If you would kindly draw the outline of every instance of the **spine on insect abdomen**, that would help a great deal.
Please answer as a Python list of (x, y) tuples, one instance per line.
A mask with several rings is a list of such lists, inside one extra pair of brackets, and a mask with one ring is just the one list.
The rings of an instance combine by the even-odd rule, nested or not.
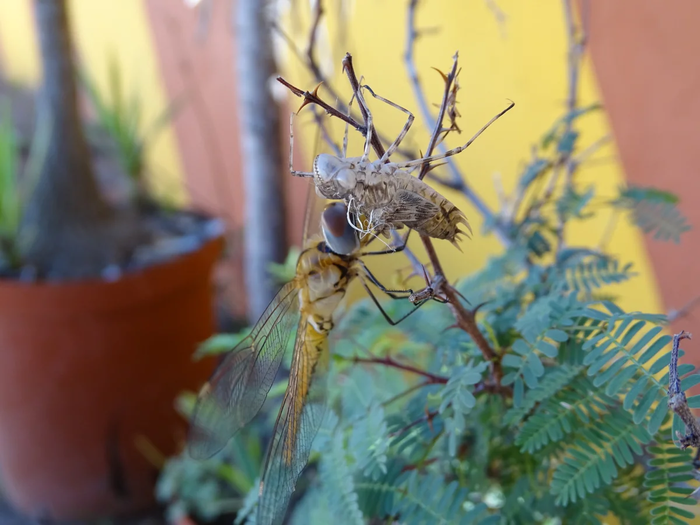
[[(456, 246), (459, 234), (469, 236), (471, 229), (466, 217), (456, 206), (427, 184), (408, 173), (397, 169), (390, 175), (381, 177), (381, 184), (366, 186), (364, 204), (366, 212), (374, 210), (378, 220), (384, 219), (395, 226), (398, 219), (404, 225), (430, 237), (449, 240)], [(465, 230), (459, 226), (464, 225)]]

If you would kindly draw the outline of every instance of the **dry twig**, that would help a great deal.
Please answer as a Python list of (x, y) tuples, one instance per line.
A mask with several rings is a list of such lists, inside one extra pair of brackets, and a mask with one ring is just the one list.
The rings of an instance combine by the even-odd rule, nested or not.
[(679, 345), (681, 340), (686, 339), (691, 339), (691, 334), (683, 331), (674, 335), (671, 357), (669, 365), (669, 377), (668, 406), (672, 410), (684, 421), (686, 434), (682, 435), (677, 430), (677, 437), (680, 443), (680, 448), (684, 449), (690, 446), (695, 447), (700, 447), (700, 425), (692, 413), (687, 403), (686, 397), (681, 387), (681, 381), (677, 372), (679, 353)]
[[(407, 39), (404, 59), (408, 75), (426, 127), (433, 133), (431, 143), (435, 142), (430, 151), (437, 145), (443, 154), (448, 149), (438, 140), (445, 131), (442, 126), (444, 115), (449, 103), (450, 93), (457, 74), (457, 65), (458, 57), (455, 53), (452, 69), (447, 75), (442, 74), (445, 81), (445, 88), (441, 105), (436, 120), (432, 116), (430, 107), (420, 82), (415, 63), (414, 54), (415, 42), (421, 33), (416, 29), (416, 11), (418, 4), (418, 0), (411, 0), (408, 7), (407, 28)], [(480, 213), (485, 220), (495, 225), (494, 231), (497, 237), (506, 248), (512, 244), (503, 227), (494, 220), (494, 213), (481, 198), (466, 182), (454, 159), (449, 158), (445, 159), (451, 175), (449, 180), (434, 178), (438, 182), (462, 193)], [(436, 129), (439, 129), (438, 136), (434, 134)]]

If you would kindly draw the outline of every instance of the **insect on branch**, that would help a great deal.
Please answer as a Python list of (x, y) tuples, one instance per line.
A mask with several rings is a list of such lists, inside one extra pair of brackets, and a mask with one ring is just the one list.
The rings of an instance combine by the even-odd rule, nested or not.
[[(436, 292), (445, 296), (456, 320), (456, 325), (470, 335), (472, 339), (481, 352), (485, 360), (491, 364), (493, 378), (500, 392), (500, 385), (503, 374), (499, 358), (479, 329), (476, 320), (476, 311), (467, 309), (460, 303), (458, 291), (447, 281), (443, 268), (435, 250), (431, 239), (425, 235), (420, 236), (433, 268), (438, 282)], [(343, 60), (344, 69), (356, 96), (359, 89), (359, 83), (352, 64), (352, 58), (348, 52)], [(446, 111), (443, 111), (435, 126), (424, 158), (429, 157), (438, 142), (438, 137), (443, 129), (443, 122)], [(375, 145), (373, 140), (372, 146), (379, 158), (385, 153), (382, 144)], [(444, 90), (441, 106), (447, 106), (446, 98), (450, 96), (450, 88)], [(366, 119), (367, 108), (362, 108), (362, 114)], [(452, 74), (456, 74), (456, 56), (455, 61)], [(422, 169), (428, 170), (424, 164)]]
[[(434, 270), (437, 284), (435, 292), (447, 299), (456, 321), (456, 326), (468, 333), (481, 352), (485, 360), (490, 363), (493, 381), (498, 392), (508, 395), (510, 391), (508, 388), (501, 388), (501, 380), (503, 375), (500, 359), (481, 332), (476, 321), (476, 310), (468, 310), (459, 300), (459, 292), (448, 282), (431, 240), (428, 236), (421, 234), (422, 241)], [(320, 106), (330, 115), (347, 123), (366, 137), (370, 124), (369, 111), (364, 102), (359, 81), (354, 68), (351, 55), (347, 53), (342, 61), (343, 67), (359, 106), (364, 122), (364, 126), (351, 117), (341, 112), (324, 102), (318, 95), (319, 84), (312, 92), (300, 90), (279, 76), (278, 80), (296, 95), (303, 98), (304, 102), (301, 107), (311, 103)], [(446, 85), (441, 102), (439, 115), (434, 127), (424, 159), (429, 157), (440, 142), (440, 136), (446, 134), (443, 124), (446, 113), (452, 113), (449, 106), (454, 104), (454, 82), (457, 72), (457, 55), (449, 75), (443, 75)], [(371, 147), (380, 159), (384, 156), (386, 151), (372, 125)], [(427, 162), (420, 167), (423, 176), (431, 168)], [(488, 125), (478, 132), (467, 145), (482, 133)], [(505, 111), (496, 116), (492, 121), (501, 116)]]

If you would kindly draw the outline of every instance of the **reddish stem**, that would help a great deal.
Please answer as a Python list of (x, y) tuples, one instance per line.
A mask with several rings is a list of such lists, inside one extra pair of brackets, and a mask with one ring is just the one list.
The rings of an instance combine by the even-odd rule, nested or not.
[(448, 378), (436, 375), (412, 366), (401, 363), (390, 357), (378, 358), (363, 358), (355, 357), (353, 362), (358, 363), (377, 364), (389, 367), (391, 367), (414, 373), (428, 379), (424, 384), (447, 384)]

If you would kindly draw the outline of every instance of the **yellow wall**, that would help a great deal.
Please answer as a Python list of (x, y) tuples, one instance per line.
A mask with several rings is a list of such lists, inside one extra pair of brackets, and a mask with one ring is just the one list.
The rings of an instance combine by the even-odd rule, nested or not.
[[(486, 1), (434, 0), (423, 2), (417, 13), (418, 27), (439, 29), (420, 38), (416, 48), (417, 67), (430, 101), (440, 101), (441, 79), (430, 66), (448, 70), (453, 53), (459, 50), (461, 67), (459, 103), (463, 136), (451, 136), (448, 143), (455, 147), (513, 99), (517, 106), (483, 135), (477, 142), (459, 157), (459, 164), (467, 180), (492, 208), (498, 206), (493, 174), (499, 173), (509, 192), (533, 145), (563, 111), (566, 89), (566, 38), (560, 0), (541, 1), (536, 8), (518, 0), (499, 0), (498, 4), (508, 17), (503, 25), (498, 22)], [(324, 69), (331, 72), (332, 81), (348, 99), (350, 92), (340, 71), (340, 61), (346, 50), (352, 53), (358, 70), (377, 92), (412, 110), (418, 116), (406, 145), (424, 149), (428, 136), (409, 84), (402, 59), (405, 43), (406, 2), (395, 0), (330, 3), (320, 35), (319, 58)], [(101, 87), (106, 85), (109, 56), (117, 57), (128, 93), (138, 93), (144, 109), (143, 125), (150, 123), (168, 104), (143, 1), (99, 2), (92, 0), (70, 0), (73, 27), (81, 59)], [(0, 1), (0, 47), (3, 65), (12, 80), (30, 84), (36, 82), (39, 71), (30, 0)], [(609, 248), (634, 264), (641, 277), (614, 289), (622, 295), (623, 308), (661, 312), (661, 302), (640, 234), (625, 221), (620, 221)], [(493, 237), (480, 235), (480, 217), (462, 196), (445, 189), (444, 193), (466, 212), (475, 230), (474, 239), (463, 242), (463, 255), (446, 242), (435, 243), (450, 276), (455, 277), (478, 269), (500, 246)], [(147, 159), (158, 189), (181, 203), (185, 198), (182, 167), (173, 130), (170, 126), (152, 144)], [(611, 146), (597, 155), (603, 161), (580, 171), (580, 182), (596, 184), (599, 195), (610, 196), (625, 179)], [(571, 241), (596, 246), (609, 218), (604, 213), (595, 219), (571, 228)], [(585, 146), (611, 131), (604, 115), (600, 113), (581, 119), (582, 129), (580, 144)], [(396, 134), (404, 123), (404, 115), (381, 104), (374, 104), (376, 119), (386, 134)], [(591, 64), (585, 61), (581, 83), (581, 104), (599, 100)], [(307, 88), (314, 84), (294, 56), (287, 52), (286, 75), (294, 82)], [(301, 48), (305, 47), (309, 17), (295, 17), (289, 28)], [(312, 126), (302, 126), (301, 138), (309, 159), (314, 144)], [(296, 1), (292, 4), (307, 10), (310, 3)], [(351, 146), (358, 148), (361, 142), (356, 133)]]
[[(69, 7), (75, 44), (82, 64), (103, 92), (107, 93), (109, 61), (114, 58), (119, 67), (126, 96), (136, 95), (140, 100), (143, 112), (141, 122), (142, 130), (146, 131), (169, 103), (159, 69), (144, 4), (139, 0), (108, 1), (70, 0)], [(1, 62), (8, 78), (21, 84), (34, 85), (40, 77), (40, 67), (30, 0), (3, 0), (0, 4), (0, 38)], [(173, 127), (169, 126), (155, 136), (146, 153), (146, 161), (156, 192), (175, 204), (184, 203), (186, 199), (182, 168)]]
[(12, 80), (21, 84), (34, 85), (40, 76), (40, 68), (38, 60), (37, 43), (34, 36), (34, 24), (31, 3), (27, 0), (8, 0), (0, 2), (0, 62), (5, 73)]
[[(531, 148), (565, 110), (567, 44), (561, 0), (548, 0), (534, 4), (517, 0), (498, 0), (498, 4), (508, 17), (502, 27), (485, 1), (433, 0), (423, 3), (417, 12), (417, 27), (439, 30), (420, 37), (416, 47), (417, 67), (430, 101), (438, 103), (441, 97), (443, 80), (430, 67), (449, 70), (454, 52), (459, 51), (461, 67), (459, 101), (461, 136), (451, 135), (447, 142), (452, 148), (466, 140), (512, 99), (517, 106), (495, 124), (457, 159), (467, 181), (493, 210), (498, 204), (493, 175), (499, 172), (509, 193), (515, 185), (516, 176), (529, 157)], [(344, 21), (349, 38), (344, 42), (329, 38), (327, 34), (337, 35), (340, 24), (334, 7), (328, 7), (328, 23), (321, 28), (319, 60), (324, 71), (332, 72), (331, 81), (348, 101), (351, 92), (340, 69), (340, 61), (347, 50), (352, 54), (357, 71), (376, 92), (411, 110), (417, 117), (407, 142), (415, 149), (425, 149), (429, 136), (423, 123), (402, 59), (406, 37), (406, 10), (408, 1), (352, 2), (356, 9)], [(622, 306), (627, 309), (659, 312), (663, 309), (641, 235), (623, 219), (618, 225), (609, 247), (624, 260), (633, 262), (641, 277), (610, 290), (622, 295)], [(474, 239), (462, 243), (463, 255), (445, 241), (437, 241), (436, 246), (450, 276), (464, 275), (481, 267), (489, 255), (501, 250), (497, 240), (480, 234), (481, 220), (474, 208), (459, 194), (438, 188), (468, 215), (475, 232)], [(596, 184), (598, 196), (612, 196), (625, 178), (612, 146), (596, 155), (602, 161), (581, 169), (579, 179), (582, 184)], [(571, 227), (570, 241), (596, 247), (609, 220), (606, 213), (593, 220)], [(396, 135), (405, 121), (405, 114), (369, 100), (379, 128), (389, 135)], [(584, 147), (611, 131), (602, 112), (580, 119), (582, 133), (579, 144)], [(589, 60), (584, 63), (580, 87), (582, 106), (600, 99)], [(309, 89), (314, 83), (293, 54), (287, 53), (285, 60), (289, 81)], [(308, 16), (289, 23), (296, 42), (303, 50), (308, 36)], [(307, 160), (313, 153), (312, 126), (302, 126)], [(355, 147), (361, 146), (359, 135), (354, 133)], [(300, 7), (308, 8), (308, 2), (294, 2)], [(299, 120), (309, 122), (302, 111)], [(299, 163), (297, 169), (309, 169)]]

